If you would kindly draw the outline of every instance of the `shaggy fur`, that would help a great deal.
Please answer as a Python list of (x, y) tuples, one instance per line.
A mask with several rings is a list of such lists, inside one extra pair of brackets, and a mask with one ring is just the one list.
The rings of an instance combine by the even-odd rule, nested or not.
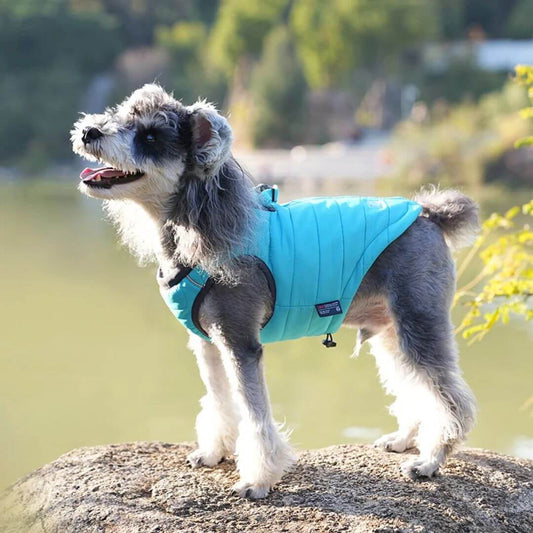
[[(108, 167), (82, 173), (81, 192), (104, 201), (108, 213), (117, 226), (122, 239), (141, 261), (157, 260), (163, 272), (170, 272), (179, 264), (202, 268), (217, 280), (200, 306), (199, 321), (213, 343), (191, 334), (189, 345), (195, 354), (206, 391), (197, 420), (198, 449), (188, 457), (192, 466), (213, 466), (230, 454), (236, 454), (240, 480), (233, 489), (240, 495), (252, 498), (264, 497), (296, 460), (287, 437), (273, 420), (263, 370), (263, 349), (259, 341), (260, 328), (275, 304), (264, 277), (253, 258), (232, 259), (244, 245), (253, 246), (257, 200), (251, 181), (231, 156), (231, 130), (226, 120), (204, 101), (187, 108), (156, 85), (147, 85), (135, 92), (116, 108), (109, 109), (102, 115), (84, 115), (72, 129), (73, 149), (80, 155), (103, 163)], [(474, 423), (475, 401), (459, 370), (450, 312), (455, 287), (454, 266), (449, 250), (470, 243), (478, 228), (476, 203), (458, 192), (432, 189), (421, 192), (416, 199), (423, 207), (422, 214), (404, 234), (386, 248), (365, 276), (345, 318), (344, 325), (359, 328), (356, 351), (368, 340), (375, 356), (381, 380), (388, 393), (396, 397), (390, 412), (398, 418), (399, 430), (376, 441), (376, 446), (399, 453), (416, 446), (420, 454), (402, 465), (408, 478), (433, 477), (457, 444), (463, 441)]]

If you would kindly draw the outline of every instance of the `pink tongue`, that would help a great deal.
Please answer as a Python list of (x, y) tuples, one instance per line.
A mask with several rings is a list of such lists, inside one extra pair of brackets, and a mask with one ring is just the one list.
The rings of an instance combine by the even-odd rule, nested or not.
[(126, 174), (122, 171), (118, 170), (111, 167), (102, 167), (96, 169), (86, 168), (82, 171), (80, 175), (80, 179), (87, 181), (94, 179), (99, 176), (101, 178), (112, 178), (121, 177)]

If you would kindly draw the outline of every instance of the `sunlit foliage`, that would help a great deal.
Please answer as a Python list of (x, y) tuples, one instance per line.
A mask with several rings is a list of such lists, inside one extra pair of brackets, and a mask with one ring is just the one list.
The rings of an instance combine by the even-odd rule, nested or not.
[[(482, 232), (458, 271), (459, 277), (476, 256), (482, 261), (482, 268), (477, 276), (458, 290), (456, 296), (456, 302), (466, 306), (468, 311), (459, 328), (464, 337), (473, 341), (481, 339), (499, 322), (506, 324), (512, 316), (524, 317), (526, 321), (533, 318), (533, 200), (521, 206), (515, 206), (502, 215), (494, 213), (483, 223)], [(516, 80), (528, 89), (529, 98), (533, 101), (533, 67), (519, 66), (516, 70)], [(533, 144), (533, 138), (529, 137), (516, 142), (519, 146)], [(533, 114), (533, 107), (528, 107), (522, 111), (522, 115), (529, 119)]]
[[(470, 253), (460, 267), (459, 275), (463, 273), (476, 255), (482, 262), (481, 272), (468, 283), (459, 288), (456, 294), (456, 302), (465, 306), (468, 310), (459, 328), (464, 338), (474, 341), (482, 338), (498, 322), (506, 324), (513, 315), (523, 317), (527, 320), (533, 319), (533, 200), (521, 207), (514, 207), (503, 215), (493, 213), (483, 224), (482, 231)], [(524, 215), (525, 222), (516, 222), (519, 214)]]
[(517, 137), (528, 136), (533, 130), (532, 125), (522, 119), (518, 111), (529, 102), (523, 89), (510, 81), (502, 90), (483, 96), (478, 103), (466, 102), (456, 106), (450, 107), (442, 101), (429, 108), (423, 103), (417, 104), (411, 118), (399, 124), (395, 129), (391, 154), (393, 160), (395, 177), (399, 177), (414, 187), (429, 181), (446, 185), (472, 185), (482, 183), (486, 176), (488, 167), (506, 153), (514, 148)]

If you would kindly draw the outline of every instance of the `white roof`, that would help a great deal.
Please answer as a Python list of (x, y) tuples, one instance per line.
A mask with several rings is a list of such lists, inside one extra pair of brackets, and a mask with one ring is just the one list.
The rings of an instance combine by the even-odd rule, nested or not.
[(493, 71), (509, 70), (513, 70), (516, 65), (520, 64), (533, 65), (533, 40), (490, 40), (474, 44), (474, 54), (476, 61), (480, 68)]

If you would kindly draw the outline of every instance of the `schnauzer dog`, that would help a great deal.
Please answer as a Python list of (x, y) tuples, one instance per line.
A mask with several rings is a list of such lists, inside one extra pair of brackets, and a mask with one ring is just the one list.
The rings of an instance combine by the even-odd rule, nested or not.
[[(273, 420), (263, 370), (263, 336), (285, 311), (283, 301), (300, 290), (296, 285), (312, 285), (319, 295), (324, 271), (331, 286), (340, 277), (331, 257), (340, 255), (344, 273), (350, 273), (335, 291), (297, 308), (309, 313), (303, 321), (285, 316), (283, 332), (297, 336), (327, 333), (326, 345), (333, 345), (331, 334), (341, 325), (359, 328), (356, 353), (363, 342), (369, 340), (385, 390), (396, 397), (390, 412), (398, 418), (399, 430), (380, 438), (375, 444), (387, 451), (402, 452), (416, 446), (420, 453), (401, 465), (408, 478), (433, 477), (457, 444), (463, 441), (474, 423), (476, 401), (461, 375), (449, 312), (455, 288), (454, 265), (449, 251), (471, 243), (478, 228), (477, 205), (458, 191), (425, 190), (412, 202), (393, 204), (387, 199), (331, 198), (276, 204), (274, 190), (258, 190), (231, 155), (232, 132), (228, 123), (211, 104), (201, 101), (187, 108), (157, 85), (145, 85), (122, 103), (100, 114), (82, 116), (70, 133), (75, 153), (106, 166), (81, 172), (80, 192), (103, 201), (123, 240), (141, 262), (158, 261), (160, 289), (170, 308), (190, 330), (190, 347), (195, 355), (206, 390), (196, 424), (198, 447), (187, 459), (193, 467), (217, 465), (225, 456), (235, 453), (240, 480), (233, 488), (240, 496), (263, 499), (296, 460), (287, 436)], [(377, 230), (382, 222), (369, 222), (366, 213), (376, 209), (389, 217), (397, 207), (404, 225), (387, 239), (389, 229)], [(313, 261), (321, 267), (303, 267), (322, 272), (309, 283), (300, 279), (297, 269), (302, 248), (312, 250)], [(365, 210), (363, 229), (357, 229), (346, 213), (361, 207)], [(381, 240), (382, 244), (367, 257), (368, 247), (358, 256), (351, 251), (368, 241), (370, 247)], [(284, 263), (292, 272), (292, 276), (272, 274), (273, 263)], [(267, 243), (259, 246), (264, 225), (271, 225)], [(276, 225), (282, 217), (288, 218), (291, 230)], [(260, 247), (268, 258), (249, 252)], [(370, 230), (378, 235), (367, 239)], [(281, 256), (272, 259), (279, 247)], [(179, 299), (189, 300), (189, 308)]]

